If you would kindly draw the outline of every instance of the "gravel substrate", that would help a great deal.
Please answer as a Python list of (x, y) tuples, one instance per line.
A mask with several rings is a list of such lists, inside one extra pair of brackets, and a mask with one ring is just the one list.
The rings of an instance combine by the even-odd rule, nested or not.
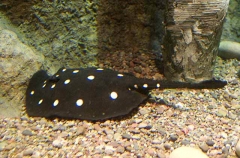
[[(23, 157), (40, 158), (54, 157), (52, 158), (66, 157), (70, 158), (81, 157), (154, 157), (167, 158), (172, 151), (178, 147), (185, 146), (200, 148), (204, 152), (210, 157), (219, 158), (231, 158), (236, 157), (235, 150), (240, 134), (240, 80), (236, 74), (240, 66), (240, 62), (233, 60), (224, 61), (218, 58), (215, 75), (220, 77), (228, 81), (228, 85), (221, 89), (204, 89), (200, 90), (190, 89), (169, 89), (161, 91), (157, 90), (152, 92), (152, 98), (140, 106), (137, 112), (121, 120), (109, 120), (102, 122), (90, 122), (78, 120), (59, 120), (61, 119), (48, 120), (44, 118), (30, 118), (23, 112), (21, 119), (1, 119), (0, 130), (0, 158), (14, 157), (19, 158)], [(164, 99), (169, 105), (162, 105), (152, 100), (159, 100)]]

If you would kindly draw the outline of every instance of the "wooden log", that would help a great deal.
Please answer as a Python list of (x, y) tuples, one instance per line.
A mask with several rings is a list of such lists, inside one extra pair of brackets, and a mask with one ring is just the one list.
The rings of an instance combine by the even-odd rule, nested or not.
[(220, 38), (222, 31), (223, 22), (228, 8), (229, 0), (168, 0), (166, 14), (166, 34), (163, 45), (164, 73), (169, 80), (191, 82), (198, 82), (211, 79), (213, 76), (214, 63), (216, 59)]

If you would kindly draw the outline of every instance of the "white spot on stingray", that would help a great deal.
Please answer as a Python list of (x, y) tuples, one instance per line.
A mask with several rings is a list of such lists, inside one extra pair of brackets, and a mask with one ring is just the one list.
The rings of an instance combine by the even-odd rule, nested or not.
[(51, 87), (52, 89), (55, 88), (56, 84), (53, 84)]
[(44, 85), (47, 81), (46, 79), (44, 82)]
[(102, 113), (102, 115), (105, 115), (105, 113)]
[(158, 89), (160, 86), (159, 82), (156, 86)]
[(80, 71), (78, 70), (74, 70), (73, 73), (78, 73)]
[(33, 95), (35, 92), (36, 91), (32, 91), (31, 90), (30, 95)]
[(57, 106), (59, 104), (59, 100), (58, 99), (54, 101), (53, 106)]
[(43, 99), (41, 99), (40, 101), (39, 99), (38, 105), (40, 105), (43, 101)]
[(83, 100), (82, 99), (78, 99), (76, 102), (77, 107), (78, 106), (82, 106), (83, 104)]
[(47, 85), (45, 84), (41, 87), (43, 88)]
[(147, 88), (148, 86), (148, 84), (143, 84), (143, 88)]
[(92, 80), (96, 77), (92, 75), (91, 75), (87, 77), (89, 81), (90, 80)]
[(112, 100), (113, 99), (117, 99), (118, 95), (116, 92), (111, 92), (110, 96)]
[(56, 76), (57, 77), (59, 77), (58, 73)]
[(138, 87), (137, 83), (136, 85), (135, 83), (134, 88), (136, 88), (137, 90)]
[(116, 75), (119, 77), (123, 77), (125, 75), (121, 74)]
[(62, 71), (63, 72), (67, 71), (66, 70), (65, 67)]
[(64, 81), (64, 84), (66, 84), (70, 83), (70, 79), (68, 79)]
[(105, 69), (99, 68), (96, 70), (101, 71)]

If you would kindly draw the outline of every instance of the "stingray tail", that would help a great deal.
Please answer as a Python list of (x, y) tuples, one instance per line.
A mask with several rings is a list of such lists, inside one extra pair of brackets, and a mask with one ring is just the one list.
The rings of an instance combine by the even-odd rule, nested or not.
[(218, 80), (214, 79), (210, 80), (208, 80), (197, 83), (180, 82), (161, 81), (160, 83), (161, 83), (160, 89), (171, 88), (183, 88), (200, 89), (212, 89), (223, 88), (227, 83), (227, 81)]
[(155, 80), (141, 79), (143, 80), (138, 80), (138, 83), (137, 83), (133, 86), (130, 87), (130, 89), (135, 90), (139, 92), (144, 94), (148, 94), (149, 90), (156, 89), (156, 88), (161, 89), (181, 88), (200, 89), (210, 89), (223, 88), (227, 83), (226, 81), (218, 80), (215, 79), (203, 81), (198, 83), (179, 82), (170, 81), (164, 80)]

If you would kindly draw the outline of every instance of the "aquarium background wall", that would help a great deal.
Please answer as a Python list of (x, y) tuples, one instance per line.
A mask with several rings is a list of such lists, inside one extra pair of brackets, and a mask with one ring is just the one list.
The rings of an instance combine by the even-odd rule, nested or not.
[[(156, 0), (150, 1), (144, 0), (132, 1), (90, 0), (75, 0), (69, 1), (65, 0), (43, 1), (25, 1), (3, 0), (0, 6), (2, 16), (8, 19), (13, 26), (17, 28), (18, 34), (22, 41), (36, 49), (36, 51), (44, 55), (45, 59), (44, 68), (54, 73), (60, 67), (81, 67), (98, 66), (111, 67), (117, 69), (125, 65), (124, 69), (129, 68), (129, 71), (142, 72), (142, 65), (152, 64), (144, 62), (138, 67), (139, 60), (132, 63), (128, 61), (136, 56), (142, 56), (143, 61), (151, 57), (153, 53), (159, 55), (161, 50), (160, 46), (164, 32), (163, 29), (163, 18), (165, 5), (164, 1), (158, 1)], [(134, 70), (133, 65), (138, 68)], [(111, 60), (109, 58), (119, 60)]]

